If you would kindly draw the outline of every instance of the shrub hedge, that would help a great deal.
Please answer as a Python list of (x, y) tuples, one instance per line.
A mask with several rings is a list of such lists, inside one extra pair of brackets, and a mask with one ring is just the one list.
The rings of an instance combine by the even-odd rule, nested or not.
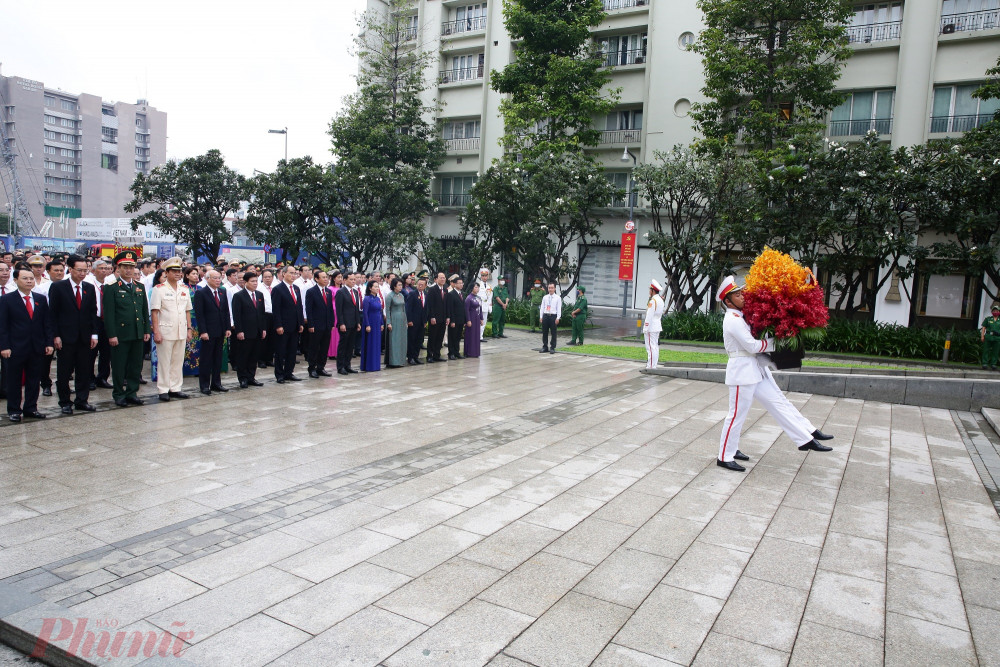
[[(833, 318), (820, 341), (808, 346), (810, 350), (933, 360), (939, 362), (943, 353), (947, 330), (926, 327), (914, 328), (900, 325)], [(698, 341), (722, 341), (722, 313), (689, 313), (672, 313), (664, 316), (662, 338), (668, 339)], [(981, 346), (978, 331), (952, 331), (950, 361), (964, 363), (979, 363)]]

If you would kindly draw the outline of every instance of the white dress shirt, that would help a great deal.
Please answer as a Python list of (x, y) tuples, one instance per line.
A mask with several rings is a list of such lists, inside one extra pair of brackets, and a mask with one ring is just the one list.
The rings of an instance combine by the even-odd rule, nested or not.
[(556, 319), (561, 319), (562, 300), (558, 294), (546, 294), (543, 298), (540, 307), (540, 316), (549, 315), (555, 315)]
[(232, 306), (233, 296), (239, 291), (243, 289), (237, 284), (232, 284), (226, 283), (221, 287), (224, 287), (229, 309), (230, 318), (231, 322), (231, 326), (234, 326), (234, 320)]
[(271, 291), (276, 283), (273, 281), (270, 288), (266, 285), (262, 283), (259, 284), (257, 291), (262, 297), (265, 305), (265, 313), (269, 314), (273, 312), (272, 310)]
[(103, 286), (93, 274), (88, 274), (83, 281), (91, 283), (95, 287), (97, 304), (97, 316), (99, 319), (103, 317), (103, 294), (102, 290)]

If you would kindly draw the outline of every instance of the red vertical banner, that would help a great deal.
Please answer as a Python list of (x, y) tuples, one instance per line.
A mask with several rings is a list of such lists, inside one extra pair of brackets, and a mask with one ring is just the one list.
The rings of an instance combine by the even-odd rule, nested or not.
[(623, 233), (621, 241), (620, 261), (619, 270), (619, 280), (632, 281), (633, 277), (635, 263), (636, 233)]

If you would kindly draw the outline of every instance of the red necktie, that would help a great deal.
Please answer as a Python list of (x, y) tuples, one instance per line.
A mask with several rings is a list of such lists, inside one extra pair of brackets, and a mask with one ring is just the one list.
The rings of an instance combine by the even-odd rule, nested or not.
[(214, 290), (213, 289), (213, 294), (217, 307), (221, 307), (220, 298), (219, 300), (218, 292)]
[(81, 296), (80, 287), (78, 284), (76, 287), (76, 303), (78, 310), (81, 309), (82, 305), (82, 300)]
[(6, 290), (5, 286), (0, 286), (0, 296), (5, 295), (6, 291)]
[(294, 286), (289, 286), (288, 288), (291, 295), (292, 301), (293, 299), (293, 304), (297, 305), (297, 300), (295, 295)]
[(255, 296), (253, 292), (250, 292), (250, 295), (253, 307), (256, 308), (256, 303)]
[(353, 289), (350, 290), (352, 301), (357, 308), (357, 301), (355, 293)]
[(29, 314), (29, 319), (33, 319), (33, 308), (30, 296), (24, 296), (24, 298), (28, 314)]
[(321, 294), (324, 302), (324, 306), (328, 304), (327, 299), (327, 293), (325, 288), (321, 290)]

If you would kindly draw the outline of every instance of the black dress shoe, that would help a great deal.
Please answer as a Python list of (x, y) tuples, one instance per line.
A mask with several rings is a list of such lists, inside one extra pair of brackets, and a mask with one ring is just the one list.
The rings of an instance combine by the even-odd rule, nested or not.
[(555, 348), (553, 348), (549, 350), (550, 355), (555, 353)]
[(125, 402), (131, 405), (139, 406), (144, 405), (144, 401), (136, 397), (126, 397)]
[(61, 409), (62, 414), (67, 415), (71, 415), (75, 412), (74, 411), (72, 406), (63, 406)]
[(823, 452), (828, 451), (832, 451), (832, 448), (824, 445), (820, 444), (814, 439), (798, 447), (799, 451), (808, 451), (810, 450)]
[(106, 380), (98, 380), (93, 383), (97, 388), (106, 389), (111, 389), (114, 387)]
[(544, 348), (539, 351), (541, 353), (547, 353), (549, 350), (546, 348)]
[(200, 391), (203, 395), (207, 396), (211, 396), (212, 394), (211, 390), (209, 389), (201, 389)]
[(120, 399), (117, 399), (114, 401), (116, 406), (121, 407), (129, 407), (129, 405), (125, 400), (124, 398)]
[(502, 338), (507, 338), (507, 336), (503, 334), (501, 334), (497, 337)]
[(37, 411), (24, 412), (22, 417), (35, 419), (40, 420), (46, 419), (47, 415), (41, 413)]
[(457, 354), (455, 355), (456, 359), (464, 359), (465, 357), (465, 356), (461, 354)]
[(255, 379), (252, 379), (248, 381), (249, 386), (259, 387), (263, 386), (263, 384)]
[(332, 374), (324, 369), (322, 369), (317, 371), (318, 376), (328, 377), (332, 377)]
[(435, 363), (435, 359), (431, 358), (427, 358), (426, 361), (427, 364), (430, 364)]
[(52, 396), (52, 392), (51, 387), (47, 387), (42, 389), (42, 395), (47, 397), (51, 397)]
[(834, 438), (834, 436), (830, 435), (824, 433), (817, 428), (811, 435), (816, 441), (830, 440)]
[(249, 386), (248, 382), (244, 380), (239, 382), (239, 386), (241, 389), (245, 389)]
[(415, 359), (413, 360), (415, 365), (423, 365), (424, 362), (423, 362), (418, 359)]
[(416, 363), (415, 361), (411, 359), (407, 359), (406, 365), (416, 365)]
[(347, 368), (349, 369), (346, 369), (349, 374), (357, 374), (360, 372), (352, 368)]
[(286, 379), (294, 382), (302, 381), (302, 378), (297, 377), (293, 375), (289, 375)]
[(734, 459), (742, 461), (746, 461), (750, 459), (750, 457), (744, 454), (739, 450), (738, 449), (734, 455)]
[(258, 362), (257, 367), (260, 369), (265, 369), (267, 366), (268, 365), (264, 362)]
[(73, 406), (77, 409), (86, 412), (96, 412), (96, 407), (91, 404), (87, 403), (77, 403)]
[(313, 379), (317, 379), (319, 378), (319, 374), (315, 371), (309, 371), (309, 377)]
[(284, 384), (286, 382), (285, 379), (276, 379), (276, 383), (280, 384)]
[(345, 370), (341, 369), (336, 372), (340, 375), (344, 375), (345, 376), (350, 374)]
[(171, 399), (169, 393), (158, 394), (158, 398), (160, 402), (169, 402)]
[(220, 385), (216, 385), (218, 386), (211, 386), (210, 389), (217, 392), (224, 393), (228, 392), (228, 389)]
[(168, 394), (170, 398), (181, 399), (187, 399), (191, 396), (183, 392), (176, 392), (172, 391)]
[(18, 414), (9, 414), (8, 416), (10, 421), (13, 423), (18, 423), (22, 421), (22, 415)]
[(747, 469), (734, 461), (726, 462), (721, 460), (717, 460), (717, 466), (728, 469), (733, 471), (742, 472)]
[(91, 382), (89, 386), (89, 390), (92, 391), (96, 390), (97, 386), (95, 382)]
[(455, 355), (451, 354), (449, 354), (447, 358), (448, 358), (449, 361), (454, 360), (458, 359), (457, 358)]
[(486, 338), (481, 338), (480, 341), (482, 343), (489, 342)]

